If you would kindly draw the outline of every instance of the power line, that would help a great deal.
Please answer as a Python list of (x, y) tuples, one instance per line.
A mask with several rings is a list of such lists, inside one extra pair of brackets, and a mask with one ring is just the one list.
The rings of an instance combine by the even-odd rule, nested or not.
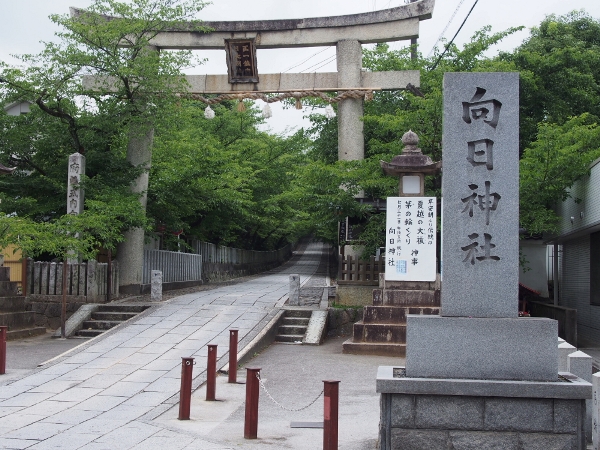
[(287, 72), (305, 63), (317, 55), (326, 51), (333, 47), (331, 45), (330, 47), (326, 47), (326, 48), (315, 53), (311, 56), (299, 63), (295, 65), (290, 67), (287, 69), (283, 71), (283, 73)]
[(317, 68), (317, 69), (331, 62), (335, 59), (337, 55), (334, 55), (318, 62), (311, 66), (300, 71), (302, 74), (302, 72), (306, 72), (313, 68), (314, 67), (322, 63), (325, 63), (318, 67)]
[(447, 23), (445, 27), (439, 36), (432, 48), (427, 56), (427, 58), (429, 58), (435, 49), (438, 43), (442, 39), (456, 15), (458, 11), (461, 7), (465, 0), (460, 0), (460, 1), (457, 7)]
[(330, 63), (335, 59), (336, 55), (335, 55), (332, 57), (327, 61), (323, 64), (314, 69), (314, 72), (324, 66)]
[(461, 25), (452, 39), (446, 46), (444, 50), (440, 56), (438, 58), (433, 66), (429, 69), (427, 70), (431, 71), (434, 70), (437, 66), (441, 59), (445, 54), (456, 38), (469, 17), (479, 0), (475, 0), (475, 1)]

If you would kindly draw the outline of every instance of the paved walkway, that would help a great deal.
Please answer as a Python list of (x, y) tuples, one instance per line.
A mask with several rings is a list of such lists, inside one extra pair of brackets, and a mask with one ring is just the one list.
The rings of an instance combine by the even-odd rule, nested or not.
[(204, 382), (208, 344), (218, 344), (219, 368), (226, 362), (230, 328), (239, 328), (240, 348), (252, 339), (276, 313), (287, 297), (289, 289), (289, 274), (298, 273), (303, 281), (315, 272), (319, 264), (323, 244), (311, 242), (304, 252), (282, 268), (246, 282), (181, 296), (150, 309), (126, 325), (95, 339), (49, 366), (31, 373), (25, 377), (0, 386), (0, 448), (9, 449), (172, 449), (225, 449), (231, 447), (189, 434), (183, 436), (154, 420), (178, 403), (181, 371), (181, 357), (196, 357), (194, 388)]

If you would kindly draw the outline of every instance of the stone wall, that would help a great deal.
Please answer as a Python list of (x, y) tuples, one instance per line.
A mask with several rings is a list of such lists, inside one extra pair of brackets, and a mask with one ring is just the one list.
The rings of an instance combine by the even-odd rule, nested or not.
[[(40, 301), (32, 301), (29, 302), (31, 310), (35, 312), (35, 325), (45, 327), (49, 329), (58, 329), (61, 325), (61, 302), (53, 301), (48, 301), (44, 302)], [(81, 306), (86, 304), (85, 300), (82, 302), (72, 301), (68, 299), (66, 319), (67, 319), (78, 310)]]
[(328, 312), (327, 327), (327, 334), (329, 337), (340, 336), (348, 336), (353, 334), (353, 324), (363, 319), (363, 308), (329, 308)]
[(338, 285), (336, 292), (336, 304), (344, 306), (360, 306), (371, 305), (373, 300), (373, 291), (377, 286), (346, 285)]
[(544, 450), (585, 448), (585, 437), (583, 428), (585, 412), (585, 400), (562, 399), (450, 396), (394, 394), (382, 394), (381, 405), (382, 425), (380, 438), (382, 450), (449, 450), (501, 449), (506, 450), (537, 449)]

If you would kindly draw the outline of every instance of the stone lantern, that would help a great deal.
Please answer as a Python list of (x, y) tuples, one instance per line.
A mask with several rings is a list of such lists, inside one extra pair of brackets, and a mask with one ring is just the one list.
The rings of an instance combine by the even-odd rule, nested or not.
[(419, 140), (418, 135), (410, 130), (403, 135), (402, 140), (404, 147), (402, 153), (394, 157), (390, 163), (384, 161), (380, 161), (381, 167), (386, 175), (395, 176), (399, 177), (399, 196), (403, 197), (408, 196), (424, 196), (425, 192), (424, 181), (426, 175), (433, 175), (441, 172), (442, 162), (433, 162), (429, 156), (423, 155), (421, 149), (417, 147)]

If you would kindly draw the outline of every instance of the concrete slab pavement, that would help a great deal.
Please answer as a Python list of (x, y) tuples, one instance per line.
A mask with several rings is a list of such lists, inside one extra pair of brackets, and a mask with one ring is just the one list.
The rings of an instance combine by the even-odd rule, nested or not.
[[(299, 409), (318, 399), (307, 408), (301, 411), (284, 410), (270, 399), (264, 390), (260, 389), (259, 400), (258, 440), (244, 440), (245, 384), (228, 384), (226, 375), (217, 378), (216, 397), (218, 401), (212, 402), (205, 401), (206, 393), (204, 385), (193, 394), (189, 421), (177, 421), (178, 406), (174, 406), (152, 422), (156, 425), (161, 424), (165, 428), (183, 435), (197, 435), (217, 445), (227, 446), (210, 448), (258, 449), (267, 447), (281, 449), (301, 449), (312, 450), (322, 448), (323, 428), (290, 428), (291, 422), (323, 422), (324, 401), (322, 394), (323, 380), (339, 380), (339, 448), (343, 450), (375, 449), (378, 435), (379, 415), (379, 397), (375, 391), (375, 379), (378, 365), (402, 365), (405, 361), (401, 358), (342, 354), (342, 345), (345, 338), (330, 338), (321, 346), (274, 344), (247, 363), (247, 367), (261, 367), (261, 378), (266, 388), (275, 401), (288, 409)], [(242, 368), (238, 373), (238, 381), (245, 382), (246, 371)]]
[(226, 363), (229, 329), (239, 329), (240, 348), (250, 341), (275, 314), (287, 296), (289, 285), (289, 274), (298, 273), (305, 279), (314, 274), (319, 263), (322, 247), (321, 243), (311, 243), (302, 254), (280, 269), (240, 284), (179, 296), (148, 310), (126, 325), (94, 339), (48, 366), (32, 372), (18, 380), (0, 379), (0, 448), (129, 449), (158, 444), (165, 448), (231, 448), (230, 444), (217, 442), (195, 433), (184, 436), (174, 433), (155, 420), (178, 402), (181, 357), (197, 357), (193, 387), (201, 385), (205, 379), (207, 344), (218, 344), (219, 368)]

